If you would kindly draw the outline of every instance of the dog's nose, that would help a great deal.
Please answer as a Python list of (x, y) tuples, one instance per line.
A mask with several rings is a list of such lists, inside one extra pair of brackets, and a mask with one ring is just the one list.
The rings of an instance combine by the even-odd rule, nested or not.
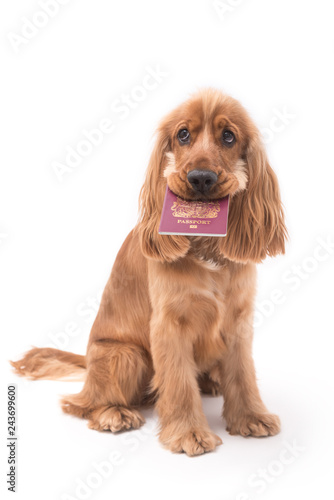
[(196, 169), (190, 171), (187, 175), (187, 179), (192, 186), (194, 190), (202, 193), (206, 193), (216, 183), (218, 178), (216, 174), (212, 171), (208, 170), (202, 170)]

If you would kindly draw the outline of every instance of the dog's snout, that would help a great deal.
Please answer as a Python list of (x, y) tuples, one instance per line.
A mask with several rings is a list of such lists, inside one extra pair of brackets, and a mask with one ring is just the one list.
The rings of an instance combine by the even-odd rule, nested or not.
[(216, 173), (212, 171), (208, 170), (202, 170), (196, 169), (190, 171), (187, 175), (187, 179), (195, 191), (205, 193), (210, 190), (212, 186), (216, 183), (218, 178)]

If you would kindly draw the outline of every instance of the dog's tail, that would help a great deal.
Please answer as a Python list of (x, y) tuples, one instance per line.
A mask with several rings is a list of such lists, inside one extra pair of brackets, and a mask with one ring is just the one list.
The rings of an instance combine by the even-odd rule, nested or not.
[(38, 348), (34, 347), (24, 355), (22, 359), (10, 362), (14, 369), (16, 374), (26, 377), (33, 380), (41, 379), (54, 380), (58, 380), (79, 381), (84, 380), (86, 372), (86, 363), (85, 356), (51, 348)]

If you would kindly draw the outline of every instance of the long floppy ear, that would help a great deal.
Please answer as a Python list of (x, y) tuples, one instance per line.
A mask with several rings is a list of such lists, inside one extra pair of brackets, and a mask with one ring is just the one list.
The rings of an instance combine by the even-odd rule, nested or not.
[(186, 255), (190, 246), (189, 240), (185, 236), (175, 235), (160, 235), (158, 232), (162, 210), (166, 186), (166, 180), (163, 175), (166, 154), (170, 149), (170, 141), (169, 136), (162, 124), (158, 130), (158, 136), (151, 156), (146, 174), (146, 178), (141, 190), (139, 199), (140, 205), (140, 218), (136, 230), (138, 231), (141, 248), (143, 253), (146, 257), (164, 262), (164, 261), (171, 262)]
[(260, 263), (267, 255), (272, 256), (285, 252), (285, 242), (287, 238), (287, 233), (277, 177), (268, 162), (266, 154), (257, 131), (247, 148), (245, 160), (248, 166), (248, 184), (245, 190), (235, 195), (230, 201), (230, 211), (228, 219), (228, 225), (227, 236), (221, 241), (221, 250), (224, 255), (231, 260), (242, 262), (252, 261)]

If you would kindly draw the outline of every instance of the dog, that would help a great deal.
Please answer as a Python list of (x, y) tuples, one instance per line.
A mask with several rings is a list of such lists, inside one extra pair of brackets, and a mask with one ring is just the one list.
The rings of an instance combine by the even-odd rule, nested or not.
[[(223, 415), (229, 434), (247, 436), (273, 436), (281, 430), (279, 417), (269, 412), (260, 397), (252, 358), (253, 316), (256, 275), (256, 265), (266, 257), (284, 253), (287, 233), (277, 177), (270, 166), (258, 130), (246, 111), (238, 101), (214, 89), (204, 89), (197, 93), (166, 116), (159, 125), (156, 140), (140, 195), (140, 215), (137, 225), (126, 238), (117, 256), (102, 297), (101, 305), (91, 331), (86, 355), (82, 356), (50, 348), (33, 348), (19, 361), (11, 362), (17, 374), (35, 379), (56, 379), (83, 376), (84, 384), (81, 393), (62, 397), (63, 412), (87, 419), (90, 429), (115, 432), (138, 428), (145, 422), (139, 407), (155, 404), (159, 417), (159, 437), (164, 446), (174, 452), (185, 452), (189, 457), (214, 450), (223, 441), (210, 430), (201, 405), (201, 393), (224, 395)], [(215, 200), (230, 195), (227, 237), (162, 235), (158, 232), (166, 187), (183, 200)]]

